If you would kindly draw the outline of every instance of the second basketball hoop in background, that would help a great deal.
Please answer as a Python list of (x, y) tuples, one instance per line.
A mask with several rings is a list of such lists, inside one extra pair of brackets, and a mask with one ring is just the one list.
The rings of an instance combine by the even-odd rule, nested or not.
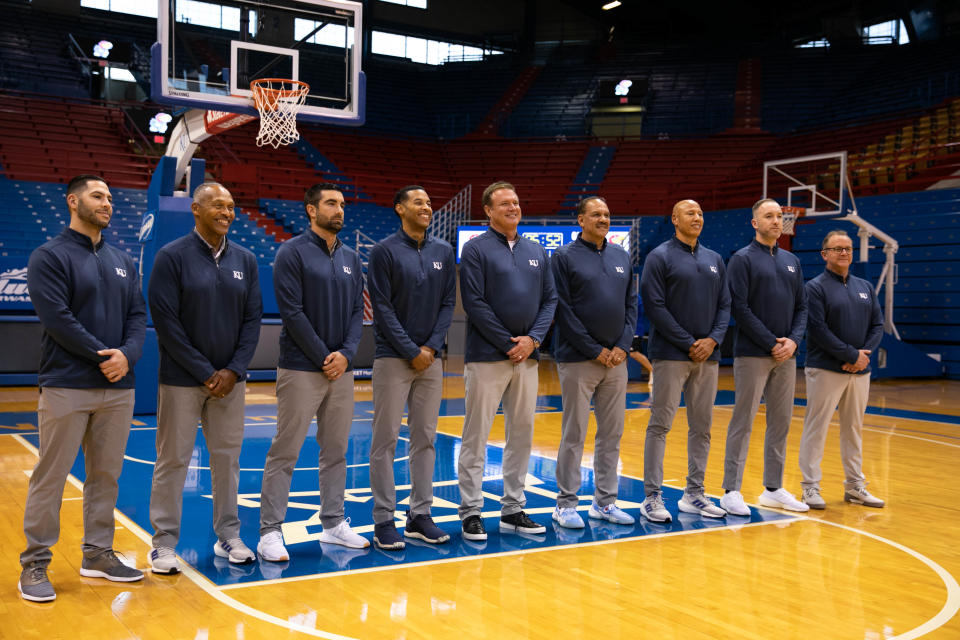
[(253, 94), (253, 101), (260, 114), (260, 130), (256, 140), (258, 146), (270, 145), (276, 148), (296, 142), (301, 137), (296, 128), (297, 114), (304, 103), (310, 88), (307, 83), (291, 79), (263, 78), (251, 82), (250, 87)]

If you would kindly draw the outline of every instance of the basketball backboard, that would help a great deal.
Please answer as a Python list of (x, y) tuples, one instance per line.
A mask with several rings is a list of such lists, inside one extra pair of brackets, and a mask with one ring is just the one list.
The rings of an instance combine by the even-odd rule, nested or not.
[(347, 0), (216, 0), (210, 3), (191, 0), (158, 0), (158, 41), (152, 49), (152, 98), (161, 103), (209, 110), (258, 115), (251, 98), (250, 82), (264, 78), (285, 78), (309, 83), (310, 89), (298, 118), (303, 121), (358, 126), (364, 122), (365, 85), (361, 66), (362, 4)]
[(795, 157), (764, 162), (763, 183), (763, 197), (776, 199), (782, 206), (806, 210), (804, 216), (830, 216), (845, 215), (852, 204), (846, 187), (847, 163), (847, 151)]

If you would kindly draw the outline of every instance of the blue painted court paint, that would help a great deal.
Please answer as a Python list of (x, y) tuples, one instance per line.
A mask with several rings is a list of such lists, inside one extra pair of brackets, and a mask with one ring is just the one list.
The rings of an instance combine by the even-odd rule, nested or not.
[[(645, 536), (774, 520), (789, 520), (793, 516), (769, 510), (752, 510), (752, 516), (714, 520), (677, 512), (681, 490), (665, 488), (664, 497), (675, 521), (670, 524), (651, 524), (638, 514), (643, 497), (642, 480), (621, 478), (618, 504), (637, 517), (637, 525), (625, 526), (589, 519), (586, 512), (592, 496), (593, 476), (591, 469), (582, 468), (581, 510), (586, 527), (580, 530), (566, 530), (552, 522), (551, 515), (556, 503), (555, 460), (532, 456), (528, 472), (526, 513), (548, 528), (544, 535), (499, 533), (499, 499), (488, 497), (483, 507), (489, 538), (485, 543), (462, 540), (457, 510), (459, 499), (456, 468), (460, 438), (441, 434), (437, 435), (433, 515), (439, 526), (451, 534), (451, 540), (439, 546), (408, 539), (405, 551), (385, 552), (372, 547), (360, 550), (319, 543), (317, 448), (314, 426), (301, 452), (293, 478), (284, 536), (291, 558), (287, 563), (258, 562), (236, 566), (213, 554), (211, 482), (208, 453), (200, 429), (185, 487), (181, 538), (177, 550), (183, 558), (217, 585), (244, 583), (444, 559)], [(276, 408), (269, 405), (247, 406), (245, 438), (240, 460), (239, 507), (243, 539), (254, 549), (259, 536), (259, 496), (263, 464), (276, 428)], [(372, 402), (357, 402), (347, 455), (348, 472), (345, 511), (355, 531), (371, 540), (373, 527), (368, 460), (371, 437)], [(117, 508), (150, 533), (149, 494), (155, 456), (155, 417), (145, 417), (145, 426), (131, 431), (121, 483)], [(483, 489), (494, 496), (502, 495), (502, 448), (489, 446)], [(409, 483), (408, 464), (403, 458), (409, 452), (406, 427), (396, 450), (395, 481), (401, 486)], [(538, 411), (559, 410), (559, 396), (538, 398)], [(447, 401), (445, 415), (462, 414), (462, 400)], [(410, 488), (398, 489), (398, 511), (404, 511)], [(71, 472), (82, 481), (84, 473), (81, 455)], [(646, 394), (629, 394), (632, 407), (645, 401)], [(35, 445), (39, 439), (35, 433), (26, 437)], [(402, 513), (396, 524), (403, 530)]]

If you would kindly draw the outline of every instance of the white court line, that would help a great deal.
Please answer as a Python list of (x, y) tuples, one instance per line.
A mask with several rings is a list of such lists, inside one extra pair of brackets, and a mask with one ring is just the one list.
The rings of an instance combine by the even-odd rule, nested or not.
[(887, 638), (887, 640), (912, 640), (931, 632), (942, 626), (957, 614), (960, 609), (960, 586), (952, 575), (940, 565), (926, 556), (906, 546), (884, 537), (845, 525), (824, 520), (802, 516), (798, 519), (808, 520), (835, 527), (868, 537), (891, 546), (919, 560), (939, 576), (946, 588), (947, 598), (942, 608), (936, 615), (920, 625), (901, 634)]
[[(264, 622), (316, 637), (324, 638), (330, 640), (358, 640), (355, 638), (326, 632), (296, 623), (271, 615), (238, 601), (223, 592), (215, 585), (185, 562), (181, 562), (181, 573), (197, 585), (202, 591), (222, 604), (233, 609)], [(114, 515), (117, 521), (129, 530), (148, 547), (152, 547), (152, 537), (137, 524), (115, 508)], [(13, 434), (18, 442), (35, 455), (39, 457), (39, 452), (35, 447), (17, 434)], [(71, 474), (66, 478), (70, 484), (82, 491), (84, 484)]]
[(455, 557), (356, 569), (261, 581), (249, 583), (238, 583), (219, 587), (223, 590), (232, 590), (264, 585), (280, 584), (358, 574), (437, 565), (491, 558), (499, 558), (527, 554), (577, 549), (626, 542), (638, 542), (653, 539), (736, 529), (747, 527), (765, 526), (775, 524), (791, 523), (802, 518), (793, 517), (777, 520), (710, 527), (672, 532), (645, 534), (613, 539), (561, 544), (535, 548)]

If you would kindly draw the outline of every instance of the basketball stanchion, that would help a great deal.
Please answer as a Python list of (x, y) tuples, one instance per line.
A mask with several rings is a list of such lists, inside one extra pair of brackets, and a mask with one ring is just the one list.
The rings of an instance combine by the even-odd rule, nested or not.
[(297, 115), (304, 103), (310, 88), (307, 83), (291, 79), (263, 78), (251, 82), (250, 87), (253, 94), (253, 101), (260, 114), (260, 128), (256, 141), (258, 146), (270, 145), (275, 148), (293, 143), (300, 139), (300, 135), (296, 128)]

